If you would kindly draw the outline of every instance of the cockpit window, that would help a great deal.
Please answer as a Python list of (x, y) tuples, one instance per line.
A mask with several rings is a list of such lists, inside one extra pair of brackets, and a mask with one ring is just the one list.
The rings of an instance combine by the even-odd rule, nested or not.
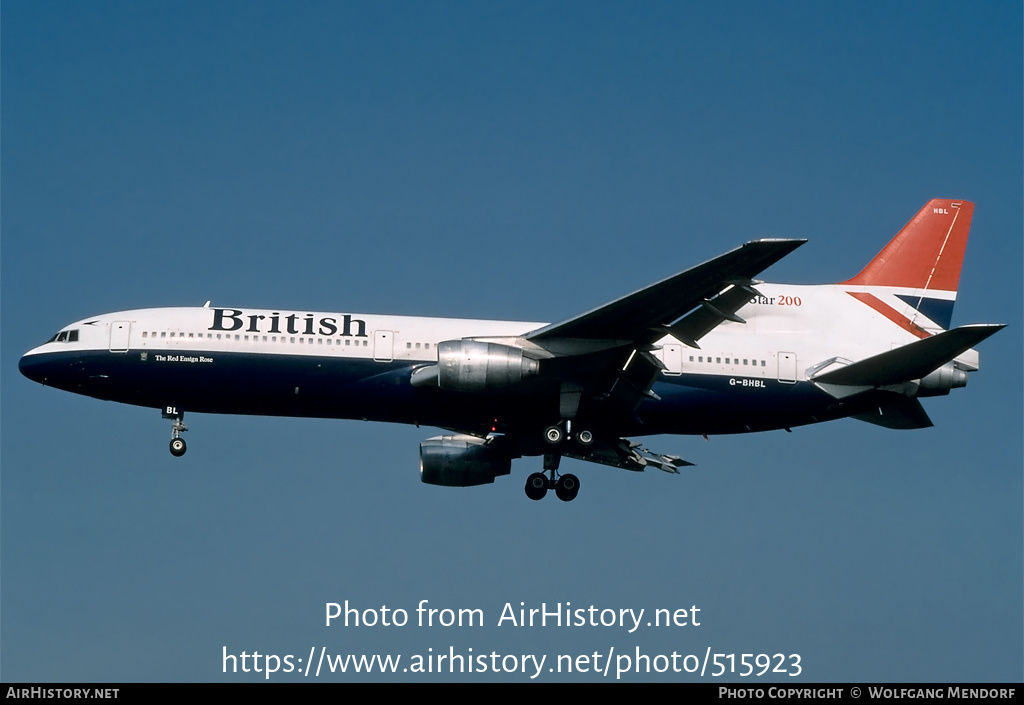
[(79, 339), (79, 331), (77, 330), (66, 331), (62, 331), (52, 337), (48, 342), (77, 342)]

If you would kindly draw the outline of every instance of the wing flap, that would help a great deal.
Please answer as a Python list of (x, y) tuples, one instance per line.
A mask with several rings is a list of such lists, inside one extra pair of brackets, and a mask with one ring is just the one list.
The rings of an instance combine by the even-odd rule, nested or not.
[(694, 463), (681, 459), (677, 456), (655, 453), (628, 439), (621, 438), (613, 443), (598, 446), (588, 451), (571, 449), (563, 451), (563, 455), (576, 459), (610, 466), (637, 472), (641, 472), (652, 466), (670, 474), (679, 474), (679, 467), (693, 466)]
[(734, 285), (712, 299), (706, 299), (696, 308), (677, 322), (667, 327), (667, 332), (681, 342), (691, 347), (699, 349), (698, 341), (723, 322), (728, 321), (744, 323), (743, 319), (736, 315), (737, 311), (749, 302), (757, 292), (747, 284)]
[(648, 352), (634, 350), (604, 397), (619, 407), (633, 411), (645, 397), (653, 394), (650, 389), (656, 377), (664, 367), (660, 361)]

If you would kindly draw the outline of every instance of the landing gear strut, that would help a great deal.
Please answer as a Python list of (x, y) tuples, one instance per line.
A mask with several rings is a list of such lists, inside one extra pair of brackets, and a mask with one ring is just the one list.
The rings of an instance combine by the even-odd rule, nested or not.
[(188, 430), (183, 422), (184, 412), (177, 409), (177, 407), (168, 406), (163, 408), (162, 413), (163, 418), (173, 420), (172, 427), (172, 438), (169, 446), (171, 454), (176, 457), (180, 457), (184, 455), (187, 449), (184, 439), (180, 437), (181, 433)]
[(555, 479), (556, 473), (562, 455), (552, 453), (544, 455), (544, 470), (549, 473), (549, 477), (541, 472), (531, 474), (527, 479), (525, 490), (527, 496), (532, 500), (539, 500), (545, 497), (549, 489), (554, 489), (557, 497), (561, 500), (566, 502), (571, 501), (577, 496), (580, 484), (578, 478), (571, 474), (564, 474)]

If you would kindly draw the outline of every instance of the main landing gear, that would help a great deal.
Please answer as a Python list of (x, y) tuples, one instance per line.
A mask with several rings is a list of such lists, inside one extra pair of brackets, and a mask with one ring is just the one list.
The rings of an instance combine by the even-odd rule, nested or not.
[(584, 448), (591, 446), (595, 440), (595, 434), (590, 430), (585, 428), (572, 432), (572, 420), (566, 420), (560, 423), (548, 427), (544, 430), (543, 435), (544, 440), (548, 445), (555, 446), (559, 445), (569, 437), (578, 445)]
[[(527, 480), (525, 491), (528, 497), (533, 500), (541, 500), (549, 489), (554, 489), (557, 497), (563, 501), (572, 501), (578, 495), (580, 481), (575, 475), (567, 474), (556, 476), (561, 457), (560, 451), (544, 454), (544, 472), (531, 474)], [(567, 418), (543, 430), (543, 441), (554, 449), (571, 439), (580, 449), (589, 449), (594, 443), (596, 439), (594, 432), (585, 427), (573, 430), (573, 420)]]
[(181, 433), (188, 430), (183, 421), (184, 412), (172, 406), (165, 406), (162, 411), (162, 418), (173, 420), (172, 427), (172, 438), (169, 446), (171, 454), (176, 457), (180, 457), (184, 455), (187, 449), (184, 439), (180, 437)]
[(577, 495), (579, 490), (579, 480), (575, 475), (569, 474), (560, 475), (556, 481), (555, 477), (561, 456), (557, 454), (545, 454), (544, 459), (544, 470), (549, 473), (549, 477), (542, 473), (534, 473), (529, 476), (526, 483), (525, 490), (528, 497), (533, 500), (543, 499), (549, 489), (554, 489), (557, 497), (564, 502), (572, 501)]

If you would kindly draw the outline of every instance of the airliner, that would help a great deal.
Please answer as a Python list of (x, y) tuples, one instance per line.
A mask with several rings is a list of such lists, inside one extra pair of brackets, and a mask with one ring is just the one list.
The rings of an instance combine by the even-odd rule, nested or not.
[(974, 346), (1004, 327), (996, 323), (949, 328), (973, 211), (973, 203), (935, 198), (926, 205), (857, 276), (837, 284), (808, 286), (765, 283), (754, 278), (806, 241), (791, 239), (759, 239), (601, 306), (558, 323), (476, 320), (211, 306), (120, 311), (74, 322), (22, 357), (18, 366), (25, 376), (45, 385), (100, 399), (159, 409), (171, 425), (170, 453), (184, 456), (184, 412), (358, 419), (438, 427), (449, 432), (420, 443), (420, 480), (441, 486), (475, 486), (510, 474), (512, 459), (540, 456), (543, 470), (528, 475), (526, 496), (539, 501), (551, 489), (563, 502), (575, 499), (581, 485), (575, 475), (557, 472), (563, 456), (640, 472), (650, 467), (674, 474), (691, 463), (677, 456), (651, 451), (631, 437), (671, 434), (711, 435), (776, 430), (849, 417), (892, 429), (916, 429), (933, 425), (919, 400), (966, 386), (967, 375), (980, 367)]

